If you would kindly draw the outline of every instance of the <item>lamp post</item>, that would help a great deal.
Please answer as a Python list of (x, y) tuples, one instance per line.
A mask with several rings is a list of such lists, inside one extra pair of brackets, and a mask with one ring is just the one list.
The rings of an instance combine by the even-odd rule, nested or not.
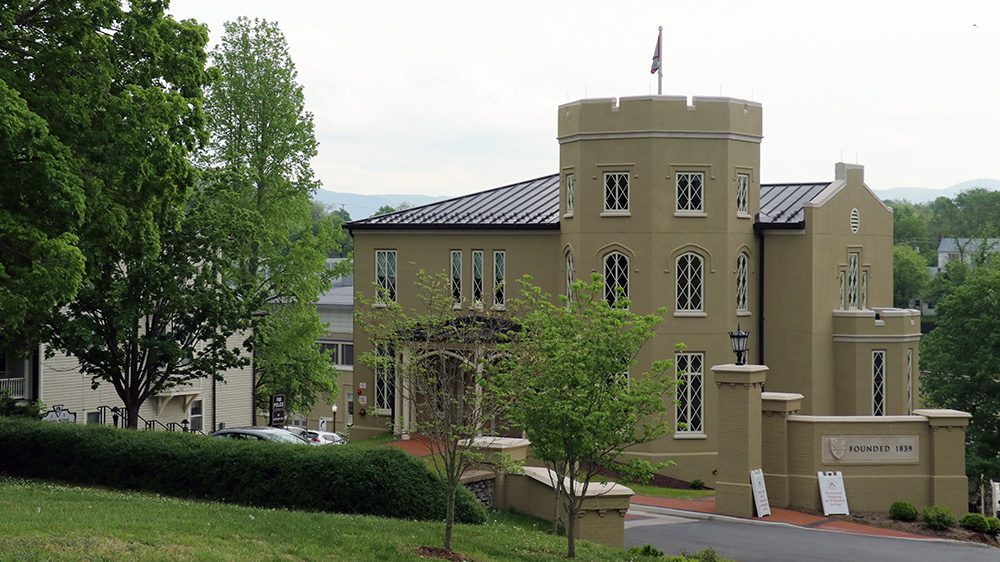
[(737, 330), (728, 333), (731, 339), (732, 347), (733, 351), (736, 355), (736, 365), (745, 365), (746, 361), (747, 345), (749, 336), (749, 332), (744, 331), (738, 326)]
[(336, 432), (336, 416), (338, 409), (338, 407), (336, 403), (332, 403), (331, 407), (333, 418), (333, 432)]

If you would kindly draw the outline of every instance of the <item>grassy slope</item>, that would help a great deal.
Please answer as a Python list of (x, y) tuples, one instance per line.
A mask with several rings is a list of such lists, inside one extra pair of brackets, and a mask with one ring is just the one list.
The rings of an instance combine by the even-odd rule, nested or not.
[[(147, 494), (112, 491), (32, 481), (0, 478), (0, 560), (248, 560), (301, 560), (388, 561), (422, 560), (413, 553), (417, 546), (441, 544), (442, 524), (344, 515), (260, 509), (171, 498)], [(455, 549), (479, 562), (495, 560), (544, 561), (563, 559), (565, 540), (533, 529), (546, 529), (546, 524), (515, 515), (496, 515), (484, 526), (457, 525)], [(584, 561), (628, 559), (622, 551), (582, 542), (578, 547), (578, 559)]]

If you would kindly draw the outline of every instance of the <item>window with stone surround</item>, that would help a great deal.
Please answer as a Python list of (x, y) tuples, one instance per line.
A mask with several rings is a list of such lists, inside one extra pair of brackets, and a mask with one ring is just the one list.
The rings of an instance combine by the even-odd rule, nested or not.
[(620, 252), (611, 252), (605, 256), (604, 263), (604, 287), (605, 299), (610, 306), (615, 306), (619, 298), (628, 298), (629, 294), (629, 258)]
[(377, 289), (376, 300), (382, 302), (397, 301), (397, 254), (395, 250), (376, 250), (376, 285)]
[(703, 260), (701, 256), (692, 252), (687, 252), (677, 257), (676, 262), (676, 312), (704, 312), (704, 291)]
[(749, 216), (749, 174), (737, 174), (736, 204), (737, 216)]
[(629, 212), (629, 200), (630, 176), (628, 172), (606, 172), (604, 175), (604, 211), (610, 213)]
[(679, 435), (704, 433), (704, 391), (703, 387), (704, 353), (676, 353), (675, 358), (677, 385), (676, 390), (677, 399), (675, 404), (676, 420), (675, 432)]
[(749, 312), (748, 285), (748, 266), (749, 256), (744, 252), (740, 252), (737, 257), (736, 272), (736, 306), (737, 312), (741, 312), (745, 313)]
[(872, 352), (872, 364), (871, 368), (872, 376), (872, 395), (873, 399), (872, 406), (872, 411), (874, 416), (884, 416), (886, 404), (885, 398), (886, 394), (885, 365), (886, 352), (883, 350), (876, 350)]
[(704, 174), (700, 172), (678, 172), (676, 176), (676, 210), (681, 213), (688, 212), (695, 212), (699, 213), (704, 212)]

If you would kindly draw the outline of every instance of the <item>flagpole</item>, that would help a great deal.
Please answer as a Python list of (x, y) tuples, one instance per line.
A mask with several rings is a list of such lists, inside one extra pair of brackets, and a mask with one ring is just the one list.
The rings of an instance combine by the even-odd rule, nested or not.
[(662, 76), (663, 78), (662, 69), (662, 26), (659, 26), (659, 30), (658, 41), (660, 48), (661, 58), (661, 62), (658, 69), (658, 95), (662, 95)]

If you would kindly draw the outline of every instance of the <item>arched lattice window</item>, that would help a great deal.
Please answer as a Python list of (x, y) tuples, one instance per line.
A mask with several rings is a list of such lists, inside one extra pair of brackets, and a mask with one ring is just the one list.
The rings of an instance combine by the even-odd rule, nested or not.
[(740, 252), (737, 257), (736, 270), (736, 308), (738, 312), (749, 312), (748, 285), (748, 255), (744, 252)]
[(604, 274), (605, 298), (609, 305), (614, 306), (619, 297), (627, 298), (629, 291), (629, 262), (628, 257), (619, 252), (612, 252), (605, 256), (604, 263)]
[(567, 253), (566, 256), (565, 270), (566, 278), (566, 294), (568, 299), (572, 299), (572, 285), (574, 281), (574, 265), (572, 253)]
[(703, 258), (697, 254), (690, 252), (679, 256), (676, 261), (676, 310), (680, 312), (704, 312), (704, 291)]

